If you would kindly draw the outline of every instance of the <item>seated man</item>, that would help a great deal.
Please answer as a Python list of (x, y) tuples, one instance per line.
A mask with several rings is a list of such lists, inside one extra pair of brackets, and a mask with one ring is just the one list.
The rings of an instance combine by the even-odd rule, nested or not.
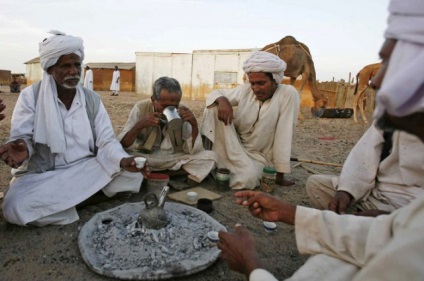
[[(301, 253), (311, 255), (304, 265), (297, 270), (289, 280), (403, 280), (420, 280), (424, 274), (424, 237), (422, 233), (424, 229), (424, 192), (409, 204), (389, 214), (376, 217), (365, 217), (349, 215), (340, 215), (330, 211), (323, 211), (289, 204), (267, 194), (250, 191), (242, 191), (235, 193), (237, 203), (247, 207), (253, 216), (266, 221), (280, 221), (295, 226), (296, 245)], [(424, 1), (391, 0), (389, 8), (390, 12), (389, 26), (385, 34), (386, 40), (380, 52), (384, 64), (372, 82), (373, 87), (380, 88), (377, 94), (377, 105), (374, 115), (380, 128), (386, 131), (402, 130), (415, 135), (424, 143), (424, 76), (420, 75), (404, 84), (406, 78), (411, 77), (411, 73), (422, 73), (424, 69)], [(278, 280), (263, 268), (258, 255), (253, 237), (247, 229), (241, 226), (236, 226), (235, 233), (219, 232), (218, 248), (222, 250), (221, 257), (229, 263), (230, 267), (245, 274), (251, 280)]]
[[(137, 151), (147, 158), (151, 171), (161, 171), (165, 170), (180, 171), (188, 175), (188, 178), (192, 184), (200, 183), (211, 171), (215, 167), (216, 159), (215, 153), (203, 149), (201, 138), (198, 132), (198, 124), (195, 117), (189, 108), (180, 104), (182, 96), (182, 91), (179, 83), (176, 79), (168, 77), (161, 77), (155, 81), (153, 88), (153, 93), (151, 99), (138, 102), (131, 111), (128, 120), (118, 138), (125, 149)], [(177, 108), (182, 121), (179, 126), (171, 126), (171, 122), (168, 122), (163, 113), (168, 106), (172, 106)]]
[(31, 224), (41, 226), (49, 224), (57, 224), (61, 225), (71, 223), (79, 219), (75, 206), (100, 191), (110, 197), (122, 191), (138, 192), (141, 185), (142, 175), (135, 165), (134, 159), (125, 152), (120, 144), (115, 138), (110, 120), (100, 97), (95, 93), (80, 86), (81, 65), (84, 58), (83, 41), (79, 38), (59, 33), (45, 40), (39, 44), (41, 66), (44, 71), (42, 81), (27, 88), (20, 95), (13, 112), (10, 139), (7, 144), (0, 146), (0, 156), (9, 166), (20, 169), (12, 171), (15, 176), (6, 192), (3, 204), (3, 213), (6, 220), (11, 223), (21, 225)]
[(19, 93), (20, 91), (20, 84), (17, 80), (16, 77), (13, 77), (13, 80), (10, 85), (10, 92), (13, 93)]
[[(205, 138), (205, 143), (212, 142), (212, 150), (217, 153), (218, 161), (218, 168), (226, 168), (231, 171), (230, 184), (231, 189), (253, 189), (258, 185), (264, 166), (270, 166), (275, 168), (277, 172), (277, 184), (289, 186), (290, 182), (284, 180), (284, 174), (290, 172), (290, 161), (292, 138), (299, 110), (300, 97), (295, 88), (289, 85), (280, 84), (286, 68), (286, 63), (278, 57), (268, 52), (258, 51), (245, 61), (243, 69), (246, 73), (250, 83), (231, 90), (218, 90), (211, 93), (206, 99), (206, 107), (201, 128), (201, 133)], [(236, 112), (232, 111), (234, 106), (238, 106)]]
[(409, 203), (423, 192), (424, 182), (424, 144), (415, 136), (398, 130), (393, 133), (385, 133), (376, 127), (375, 121), (354, 147), (347, 158), (340, 176), (322, 175), (314, 175), (309, 177), (306, 183), (306, 190), (313, 207), (320, 209), (328, 209), (340, 213), (345, 213), (348, 206), (356, 201), (355, 207), (361, 210), (358, 214), (372, 216), (391, 212)]

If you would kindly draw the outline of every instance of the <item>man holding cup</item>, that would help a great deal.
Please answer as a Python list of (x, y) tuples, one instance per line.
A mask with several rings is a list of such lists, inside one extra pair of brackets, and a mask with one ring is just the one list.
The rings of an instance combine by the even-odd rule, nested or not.
[[(216, 159), (215, 152), (204, 150), (200, 136), (198, 132), (198, 124), (194, 115), (190, 109), (180, 103), (182, 96), (182, 91), (179, 83), (176, 79), (168, 77), (161, 77), (155, 81), (153, 88), (153, 93), (151, 99), (138, 102), (131, 111), (128, 120), (118, 138), (124, 148), (135, 153), (143, 155), (147, 160), (151, 171), (167, 171), (171, 174), (187, 174), (189, 183), (193, 185), (202, 181), (210, 172), (215, 167)], [(179, 118), (183, 122), (177, 122)]]

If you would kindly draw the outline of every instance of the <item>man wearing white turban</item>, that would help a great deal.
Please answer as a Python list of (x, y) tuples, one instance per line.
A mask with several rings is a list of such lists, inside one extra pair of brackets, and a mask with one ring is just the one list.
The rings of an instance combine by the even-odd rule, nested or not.
[[(274, 167), (277, 172), (277, 183), (281, 185), (287, 185), (291, 183), (283, 178), (285, 174), (290, 172), (290, 159), (292, 138), (298, 114), (300, 101), (298, 92), (292, 86), (280, 84), (286, 68), (286, 63), (278, 57), (268, 52), (259, 51), (254, 53), (244, 62), (243, 69), (246, 73), (250, 83), (231, 90), (218, 90), (211, 93), (206, 100), (206, 106), (201, 127), (201, 133), (208, 144), (212, 142), (212, 149), (217, 155), (218, 159), (217, 164), (218, 168), (226, 168), (231, 171), (230, 184), (231, 189), (253, 189), (258, 185), (264, 166)], [(233, 111), (233, 107), (238, 108)]]
[(20, 95), (15, 107), (12, 118), (12, 124), (9, 142), (0, 147), (1, 158), (13, 168), (14, 177), (4, 197), (3, 212), (5, 219), (11, 223), (21, 225), (31, 224), (41, 226), (52, 224), (69, 224), (79, 219), (75, 206), (100, 191), (109, 197), (123, 191), (138, 192), (141, 185), (142, 175), (135, 165), (134, 159), (124, 151), (121, 145), (115, 138), (112, 126), (105, 108), (97, 94), (79, 85), (82, 64), (84, 53), (82, 39), (56, 32), (54, 35), (40, 43), (40, 62), (44, 71), (42, 81), (24, 90)]
[[(249, 207), (252, 215), (267, 221), (279, 221), (294, 225), (297, 245), (301, 253), (312, 255), (308, 260), (289, 280), (422, 280), (424, 273), (424, 193), (409, 204), (387, 215), (381, 215), (376, 218), (347, 215), (339, 215), (334, 212), (317, 210), (288, 204), (266, 194), (249, 191), (242, 191), (235, 194), (238, 203)], [(372, 81), (373, 86), (380, 89), (377, 94), (377, 109), (375, 116), (383, 128), (404, 130), (416, 135), (424, 142), (424, 92), (423, 88), (424, 78), (422, 74), (424, 59), (424, 2), (420, 0), (392, 0), (389, 6), (390, 15), (389, 26), (385, 35), (387, 39), (380, 52), (384, 66)], [(250, 281), (261, 280), (278, 280), (261, 266), (252, 235), (243, 226), (236, 226), (235, 233), (220, 232), (218, 246), (222, 251), (221, 257), (229, 262), (230, 267), (247, 275)], [(405, 82), (406, 77), (411, 84)]]

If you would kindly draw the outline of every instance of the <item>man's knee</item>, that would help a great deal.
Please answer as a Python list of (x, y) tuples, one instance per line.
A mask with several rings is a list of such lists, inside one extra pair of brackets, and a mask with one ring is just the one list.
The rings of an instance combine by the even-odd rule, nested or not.
[(20, 207), (22, 204), (17, 197), (7, 193), (3, 201), (2, 209), (4, 218), (10, 223), (19, 225), (23, 225), (19, 219)]
[(310, 200), (311, 205), (315, 208), (322, 209), (328, 209), (328, 203), (330, 202), (336, 191), (333, 185), (332, 180), (334, 176), (326, 175), (313, 175), (308, 178), (305, 185), (307, 194)]
[(316, 193), (318, 189), (319, 191), (320, 189), (321, 183), (322, 181), (319, 175), (311, 175), (307, 180), (305, 184), (306, 191), (309, 196)]

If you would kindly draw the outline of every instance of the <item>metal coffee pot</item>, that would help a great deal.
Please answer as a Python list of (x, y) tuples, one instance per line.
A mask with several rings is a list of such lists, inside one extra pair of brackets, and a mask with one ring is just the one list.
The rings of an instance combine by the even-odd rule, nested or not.
[(160, 194), (159, 198), (153, 193), (149, 193), (145, 196), (144, 200), (146, 208), (142, 210), (138, 219), (139, 223), (144, 227), (148, 229), (160, 229), (166, 226), (168, 222), (167, 216), (165, 211), (163, 208), (165, 201), (165, 197), (169, 190), (169, 186), (165, 186)]

